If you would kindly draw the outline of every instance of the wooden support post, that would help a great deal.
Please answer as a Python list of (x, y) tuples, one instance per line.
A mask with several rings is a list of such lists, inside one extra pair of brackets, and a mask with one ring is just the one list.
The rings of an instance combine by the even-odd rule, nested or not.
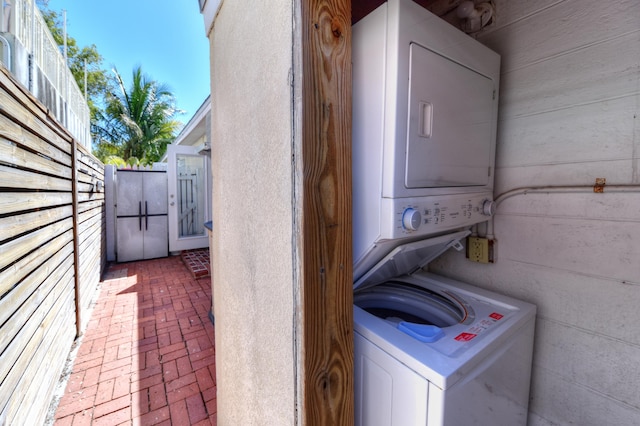
[(72, 198), (73, 230), (74, 270), (74, 281), (76, 328), (76, 338), (81, 336), (82, 332), (82, 307), (80, 289), (80, 264), (79, 247), (80, 243), (79, 238), (79, 230), (78, 191), (78, 155), (77, 140), (72, 138)]
[(354, 420), (353, 395), (353, 339), (351, 165), (351, 0), (303, 0), (301, 4), (302, 38), (301, 42), (302, 92), (302, 158), (303, 216), (302, 233), (303, 269), (303, 319), (304, 323), (303, 378), (304, 423), (310, 425), (352, 425)]

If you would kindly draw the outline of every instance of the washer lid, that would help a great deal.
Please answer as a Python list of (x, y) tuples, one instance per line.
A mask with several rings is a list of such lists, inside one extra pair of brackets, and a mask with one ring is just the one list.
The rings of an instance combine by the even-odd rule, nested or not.
[(354, 283), (354, 290), (374, 286), (393, 278), (412, 273), (425, 266), (443, 253), (451, 247), (461, 250), (462, 248), (460, 241), (471, 233), (468, 229), (450, 234), (413, 242), (398, 246), (374, 266), (357, 281)]

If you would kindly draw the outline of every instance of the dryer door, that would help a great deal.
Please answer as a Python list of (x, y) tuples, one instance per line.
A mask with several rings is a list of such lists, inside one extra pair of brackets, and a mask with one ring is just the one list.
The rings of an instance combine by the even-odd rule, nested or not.
[(405, 184), (407, 188), (425, 188), (471, 186), (483, 186), (489, 184), (494, 150), (492, 144), (493, 121), (494, 83), (491, 79), (413, 42), (410, 47), (409, 111), (406, 152)]

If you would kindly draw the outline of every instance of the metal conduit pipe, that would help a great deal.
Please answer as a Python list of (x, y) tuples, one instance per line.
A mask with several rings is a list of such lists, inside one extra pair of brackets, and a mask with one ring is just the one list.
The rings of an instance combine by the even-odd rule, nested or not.
[[(597, 181), (595, 185), (559, 186), (524, 187), (511, 190), (497, 196), (494, 200), (495, 209), (498, 205), (507, 199), (520, 195), (533, 194), (567, 194), (590, 193), (600, 194), (601, 193), (640, 193), (640, 184), (630, 184), (606, 185)], [(487, 222), (486, 238), (490, 239), (494, 239), (494, 215)]]

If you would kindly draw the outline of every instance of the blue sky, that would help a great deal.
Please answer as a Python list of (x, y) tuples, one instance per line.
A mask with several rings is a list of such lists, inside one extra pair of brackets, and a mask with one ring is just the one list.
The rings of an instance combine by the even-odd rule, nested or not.
[(184, 123), (189, 120), (210, 92), (209, 46), (197, 0), (108, 0), (49, 0), (49, 9), (62, 13), (63, 8), (67, 10), (67, 32), (81, 47), (95, 44), (98, 51), (104, 58), (103, 68), (109, 70), (115, 66), (128, 86), (133, 68), (140, 64), (144, 73), (153, 79), (168, 86), (175, 96), (178, 108), (187, 112), (176, 118)]

